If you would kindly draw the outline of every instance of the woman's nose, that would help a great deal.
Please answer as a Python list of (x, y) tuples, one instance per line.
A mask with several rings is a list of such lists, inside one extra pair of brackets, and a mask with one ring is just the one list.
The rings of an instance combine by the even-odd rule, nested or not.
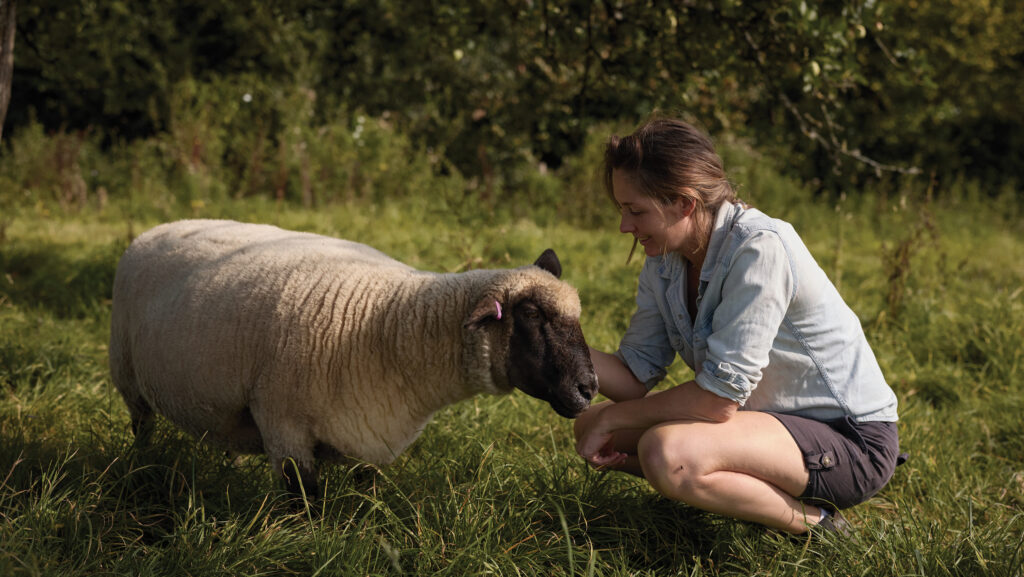
[(629, 221), (627, 216), (623, 215), (620, 219), (620, 226), (619, 228), (621, 233), (629, 233), (633, 232), (634, 228), (633, 224)]

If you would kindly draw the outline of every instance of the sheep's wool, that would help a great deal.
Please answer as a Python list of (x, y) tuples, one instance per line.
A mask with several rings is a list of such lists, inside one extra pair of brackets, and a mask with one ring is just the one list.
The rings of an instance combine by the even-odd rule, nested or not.
[(326, 446), (344, 455), (379, 464), (389, 463), (413, 441), (436, 410), (479, 392), (501, 393), (510, 390), (499, 369), (506, 353), (500, 345), (508, 330), (501, 322), (484, 332), (469, 332), (463, 325), (468, 313), (484, 298), (505, 302), (524, 291), (541, 291), (552, 311), (579, 322), (580, 306), (576, 291), (537, 266), (447, 274), (418, 271), (366, 245), (328, 237), (230, 221), (188, 220), (158, 226), (137, 238), (123, 256), (115, 280), (110, 354), (113, 379), (130, 407), (142, 401), (190, 433), (242, 452), (267, 452), (278, 471), (284, 456), (311, 465), (316, 448)]

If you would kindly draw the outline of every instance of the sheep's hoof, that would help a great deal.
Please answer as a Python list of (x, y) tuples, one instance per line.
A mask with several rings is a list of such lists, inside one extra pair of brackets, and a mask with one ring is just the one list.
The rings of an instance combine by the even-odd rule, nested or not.
[(319, 489), (317, 472), (314, 468), (301, 466), (292, 459), (287, 459), (282, 466), (282, 473), (285, 483), (286, 490), (295, 498), (316, 501), (319, 497)]
[(136, 418), (132, 418), (131, 423), (131, 428), (134, 438), (132, 445), (135, 448), (140, 449), (148, 446), (154, 430), (155, 426), (154, 420), (151, 414)]

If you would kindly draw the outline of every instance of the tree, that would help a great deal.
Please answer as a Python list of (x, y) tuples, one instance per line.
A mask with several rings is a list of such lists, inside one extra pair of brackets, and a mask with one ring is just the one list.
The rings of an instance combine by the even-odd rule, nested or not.
[(601, 0), (437, 2), (427, 3), (350, 0), (328, 15), (333, 43), (323, 64), (323, 91), (374, 114), (388, 113), (445, 154), (465, 174), (485, 170), (480, 151), (487, 151), (491, 165), (508, 166), (508, 159), (526, 151), (552, 167), (578, 150), (589, 128), (598, 122), (635, 123), (655, 109), (686, 115), (713, 132), (744, 132), (767, 139), (776, 135), (793, 147), (800, 138), (848, 162), (892, 169), (857, 152), (856, 134), (836, 124), (823, 131), (824, 113), (839, 121), (845, 96), (865, 82), (858, 56), (868, 48), (867, 29), (877, 21), (875, 2), (855, 0), (819, 4), (800, 0), (691, 0), (686, 2)]
[(36, 119), (49, 130), (98, 130), (111, 140), (142, 138), (167, 129), (171, 92), (177, 83), (191, 79), (201, 82), (241, 74), (258, 74), (267, 84), (290, 85), (303, 67), (306, 54), (316, 46), (305, 32), (305, 23), (296, 13), (306, 0), (295, 0), (278, 5), (257, 0), (183, 0), (172, 2), (118, 0), (69, 2), (65, 0), (36, 0), (23, 4), (18, 16), (19, 59), (16, 77), (19, 87), (11, 102), (11, 125), (24, 125)]
[[(227, 79), (259, 80), (259, 87), (273, 94), (297, 85), (314, 92), (317, 119), (337, 117), (336, 111), (357, 111), (386, 120), (444, 163), (470, 177), (508, 176), (525, 162), (543, 161), (550, 169), (578, 152), (592, 127), (637, 123), (656, 108), (697, 122), (711, 133), (734, 133), (750, 138), (759, 149), (784, 158), (787, 166), (822, 190), (846, 189), (889, 174), (913, 172), (915, 166), (940, 178), (961, 175), (998, 182), (1009, 178), (1024, 182), (1024, 108), (1018, 106), (1024, 57), (1019, 39), (1024, 19), (1014, 0), (833, 0), (500, 0), (408, 2), (403, 0), (282, 0), (181, 0), (177, 2), (36, 0), (22, 5), (19, 25), (18, 89), (10, 103), (10, 125), (20, 126), (36, 120), (50, 130), (95, 128), (110, 140), (144, 137), (169, 129), (175, 89), (183, 80), (215, 85)], [(267, 114), (251, 127), (277, 139), (278, 122)]]
[(4, 120), (5, 120), (12, 90), (13, 70), (14, 61), (13, 57), (14, 41), (16, 25), (16, 0), (0, 0), (0, 142), (2, 142)]

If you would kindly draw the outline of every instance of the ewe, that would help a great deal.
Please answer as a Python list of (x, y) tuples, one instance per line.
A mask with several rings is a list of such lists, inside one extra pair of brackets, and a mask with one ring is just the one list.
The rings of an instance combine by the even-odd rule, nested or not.
[[(575, 290), (560, 280), (560, 264), (553, 250), (545, 251), (533, 266), (447, 275), (416, 270), (366, 245), (328, 237), (230, 221), (186, 220), (159, 226), (138, 237), (122, 256), (114, 280), (110, 362), (113, 381), (127, 404), (135, 433), (144, 441), (155, 411), (190, 433), (239, 453), (266, 453), (274, 470), (284, 475), (289, 490), (317, 494), (315, 459), (350, 457), (386, 465), (409, 446), (437, 410), (478, 393), (503, 394), (515, 388), (548, 402), (559, 415), (572, 418), (586, 409), (598, 386), (579, 321), (580, 303)], [(287, 459), (295, 460), (299, 475), (290, 475)]]

